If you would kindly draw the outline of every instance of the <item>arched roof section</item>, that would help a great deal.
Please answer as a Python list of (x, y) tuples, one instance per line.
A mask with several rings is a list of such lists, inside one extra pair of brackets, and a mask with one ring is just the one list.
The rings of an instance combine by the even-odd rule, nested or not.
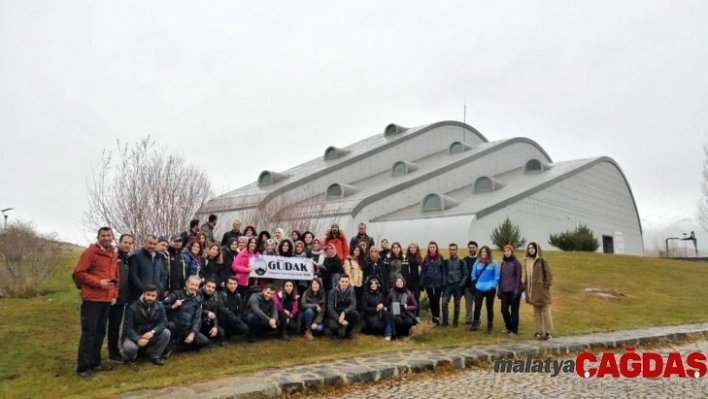
[(259, 187), (264, 187), (273, 185), (286, 178), (287, 176), (283, 174), (266, 170), (265, 170), (260, 173), (258, 178), (257, 183)]

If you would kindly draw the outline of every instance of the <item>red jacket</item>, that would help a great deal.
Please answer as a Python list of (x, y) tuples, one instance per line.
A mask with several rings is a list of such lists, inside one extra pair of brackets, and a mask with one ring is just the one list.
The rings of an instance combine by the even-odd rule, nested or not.
[(346, 239), (341, 232), (336, 238), (331, 238), (329, 235), (324, 238), (324, 245), (322, 246), (325, 250), (328, 245), (333, 245), (335, 249), (338, 256), (344, 265), (345, 260), (349, 254), (349, 247), (348, 243)]
[(81, 297), (83, 301), (105, 302), (110, 302), (118, 297), (118, 291), (119, 283), (114, 284), (112, 288), (106, 289), (100, 288), (100, 280), (114, 280), (119, 281), (120, 278), (127, 278), (130, 276), (119, 276), (118, 259), (116, 251), (107, 251), (95, 244), (91, 244), (82, 254), (74, 271), (77, 283), (80, 285), (81, 293)]

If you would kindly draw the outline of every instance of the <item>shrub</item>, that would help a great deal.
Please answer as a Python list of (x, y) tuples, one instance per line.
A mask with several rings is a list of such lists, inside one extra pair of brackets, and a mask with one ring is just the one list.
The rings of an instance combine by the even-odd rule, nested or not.
[(502, 250), (505, 245), (511, 245), (515, 248), (523, 247), (526, 241), (521, 235), (520, 228), (511, 222), (508, 216), (502, 224), (495, 228), (490, 236), (492, 242), (498, 249)]
[(6, 230), (0, 233), (0, 296), (27, 298), (38, 295), (43, 284), (59, 265), (61, 253), (61, 244), (57, 242), (55, 234), (40, 234), (32, 223), (19, 221), (9, 225)]
[(576, 229), (556, 234), (551, 234), (550, 237), (549, 244), (562, 250), (563, 251), (574, 251), (595, 252), (599, 247), (599, 242), (594, 236), (593, 232), (585, 225), (579, 225)]

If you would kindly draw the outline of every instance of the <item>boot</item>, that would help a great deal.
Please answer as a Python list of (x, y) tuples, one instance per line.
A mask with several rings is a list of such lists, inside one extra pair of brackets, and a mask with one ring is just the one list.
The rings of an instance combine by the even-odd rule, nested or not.
[(312, 331), (309, 329), (307, 329), (304, 335), (305, 339), (308, 340), (313, 340), (314, 338)]
[(455, 306), (454, 310), (453, 321), (453, 326), (456, 327), (459, 325), (460, 307), (458, 302)]
[(450, 326), (448, 321), (449, 319), (449, 314), (448, 307), (445, 305), (443, 305), (442, 312), (442, 322), (441, 326), (444, 327)]
[(472, 323), (471, 328), (470, 326), (470, 331), (478, 331), (479, 328), (481, 323), (480, 322), (479, 320), (474, 320)]
[(493, 332), (493, 323), (489, 322), (491, 323), (488, 323), (487, 332), (488, 334), (492, 334)]

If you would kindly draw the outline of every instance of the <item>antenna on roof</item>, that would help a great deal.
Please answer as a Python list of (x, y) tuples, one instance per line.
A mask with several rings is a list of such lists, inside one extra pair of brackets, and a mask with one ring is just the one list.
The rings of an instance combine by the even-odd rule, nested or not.
[(464, 126), (466, 123), (466, 104), (463, 104), (463, 117), (462, 136), (462, 142), (464, 145), (465, 141), (465, 131), (464, 133), (465, 128)]

